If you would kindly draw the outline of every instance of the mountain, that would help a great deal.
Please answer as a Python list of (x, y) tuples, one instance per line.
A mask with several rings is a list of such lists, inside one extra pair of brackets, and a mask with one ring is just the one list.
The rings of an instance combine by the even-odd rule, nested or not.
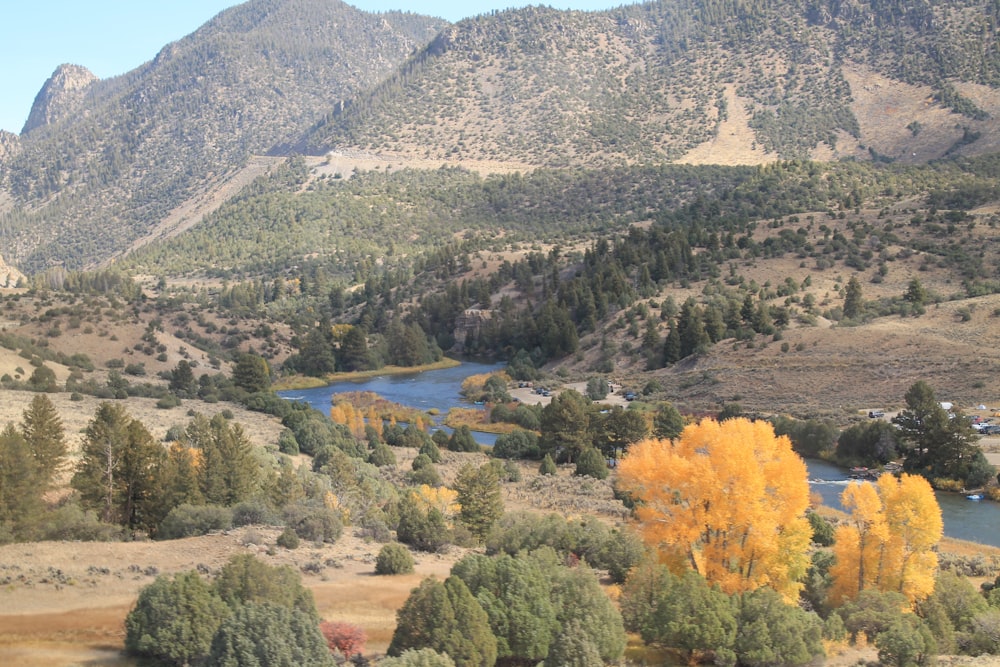
[(412, 62), (368, 96), (327, 117), (301, 144), (314, 153), (345, 146), (409, 157), (515, 161), (532, 166), (599, 165), (666, 161), (752, 163), (791, 158), (837, 159), (882, 157), (920, 161), (942, 156), (966, 141), (966, 151), (996, 150), (1000, 104), (1000, 7), (991, 0), (923, 0), (919, 2), (858, 0), (668, 0), (591, 13), (534, 8), (496, 13), (460, 22), (439, 34)]
[(493, 13), (451, 24), (410, 13), (366, 14), (336, 0), (255, 0), (223, 12), (190, 36), (164, 47), (154, 60), (125, 75), (105, 81), (90, 80), (83, 68), (60, 67), (43, 89), (21, 138), (0, 140), (0, 252), (30, 274), (58, 264), (70, 269), (105, 264), (155, 239), (180, 234), (292, 153), (377, 156), (397, 165), (504, 165), (505, 169), (615, 167), (677, 163), (755, 165), (786, 159), (842, 160), (911, 163), (1000, 151), (1000, 5), (992, 0), (663, 0), (598, 12), (559, 11), (538, 6)]
[(84, 67), (70, 64), (60, 65), (45, 83), (35, 99), (21, 134), (25, 135), (37, 128), (48, 125), (52, 125), (63, 119), (71, 117), (82, 105), (86, 92), (90, 85), (98, 81), (98, 77)]
[(18, 207), (2, 220), (5, 233), (3, 252), (31, 272), (56, 263), (78, 268), (113, 256), (181, 203), (231, 175), (251, 157), (296, 138), (336, 104), (377, 84), (445, 25), (441, 20), (402, 12), (368, 14), (336, 0), (252, 0), (221, 13), (191, 35), (164, 47), (154, 60), (122, 76), (100, 82), (82, 67), (64, 64), (51, 77), (38, 96), (15, 153), (1, 156), (3, 187)]

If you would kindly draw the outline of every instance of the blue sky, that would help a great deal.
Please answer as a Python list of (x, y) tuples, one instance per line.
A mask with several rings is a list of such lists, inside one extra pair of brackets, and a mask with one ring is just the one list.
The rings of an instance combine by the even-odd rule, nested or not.
[[(0, 129), (18, 133), (26, 120), (35, 96), (47, 79), (60, 64), (71, 63), (86, 67), (101, 79), (122, 74), (153, 58), (163, 46), (192, 32), (222, 10), (240, 3), (233, 0), (29, 0), (8, 3), (0, 27)], [(529, 2), (517, 0), (348, 0), (348, 4), (372, 12), (400, 9), (444, 18), (452, 22), (496, 9), (542, 4), (561, 9), (600, 10), (631, 3), (636, 0), (556, 0)]]

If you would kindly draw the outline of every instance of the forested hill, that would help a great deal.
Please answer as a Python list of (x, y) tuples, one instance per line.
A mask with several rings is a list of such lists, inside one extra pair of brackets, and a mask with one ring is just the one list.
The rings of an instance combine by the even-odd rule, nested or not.
[(40, 93), (20, 139), (0, 148), (0, 214), (8, 194), (15, 208), (2, 219), (2, 253), (30, 271), (57, 261), (76, 268), (111, 256), (207, 184), (240, 167), (250, 156), (295, 139), (338, 103), (374, 86), (447, 24), (441, 20), (402, 12), (368, 14), (337, 0), (252, 0), (223, 12), (189, 36), (165, 46), (152, 61), (120, 77), (99, 81), (81, 67), (61, 66)]
[(459, 22), (442, 33), (417, 57), (374, 93), (329, 116), (301, 144), (313, 152), (346, 146), (419, 157), (510, 161), (543, 166), (588, 165), (684, 160), (699, 163), (757, 163), (778, 158), (935, 158), (969, 143), (967, 151), (995, 149), (1000, 100), (1000, 6), (993, 0), (671, 0), (627, 6), (599, 13), (567, 12), (538, 7), (496, 13)]

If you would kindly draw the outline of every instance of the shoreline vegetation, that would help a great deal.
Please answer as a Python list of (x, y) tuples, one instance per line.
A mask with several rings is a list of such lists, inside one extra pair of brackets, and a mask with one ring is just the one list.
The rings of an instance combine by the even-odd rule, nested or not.
[(401, 366), (387, 365), (380, 368), (362, 371), (343, 372), (328, 374), (320, 378), (298, 375), (279, 378), (271, 385), (274, 391), (296, 390), (317, 388), (340, 382), (367, 379), (380, 376), (386, 376), (415, 374), (427, 371), (440, 370), (459, 366), (461, 361), (446, 357), (436, 362), (415, 366)]

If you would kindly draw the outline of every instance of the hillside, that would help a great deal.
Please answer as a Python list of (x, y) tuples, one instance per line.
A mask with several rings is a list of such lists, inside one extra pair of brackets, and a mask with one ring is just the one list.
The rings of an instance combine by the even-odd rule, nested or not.
[(956, 151), (965, 129), (979, 136), (962, 149), (967, 153), (996, 150), (999, 68), (994, 5), (983, 2), (873, 3), (684, 1), (634, 4), (603, 13), (563, 12), (541, 8), (506, 11), (466, 20), (448, 28), (389, 81), (332, 114), (302, 142), (312, 152), (349, 147), (381, 152), (403, 159), (521, 160), (538, 167), (587, 166), (672, 162), (738, 164), (807, 157), (817, 159), (884, 158), (918, 163)]
[(759, 164), (787, 158), (848, 159), (920, 163), (946, 156), (979, 154), (1000, 149), (1000, 61), (995, 4), (982, 0), (912, 3), (691, 0), (642, 3), (604, 12), (573, 12), (534, 7), (479, 16), (453, 25), (408, 13), (365, 14), (345, 4), (302, 0), (254, 0), (226, 11), (189, 36), (163, 48), (154, 60), (119, 78), (98, 82), (80, 65), (61, 66), (43, 87), (21, 137), (0, 137), (0, 253), (29, 274), (57, 265), (72, 269), (102, 264), (161, 235), (177, 233), (201, 218), (177, 212), (210, 208), (237, 193), (252, 155), (300, 153), (375, 156), (393, 166), (468, 165), (477, 171), (660, 164)]
[(57, 262), (76, 269), (108, 259), (167, 217), (170, 211), (215, 182), (225, 180), (253, 155), (264, 153), (296, 137), (340, 101), (374, 86), (443, 26), (439, 20), (407, 13), (367, 14), (344, 3), (313, 0), (253, 0), (223, 12), (191, 35), (165, 46), (152, 61), (120, 77), (99, 82), (81, 66), (61, 66), (43, 87), (19, 140), (0, 148), (0, 183), (16, 207), (3, 218), (3, 253), (25, 270), (35, 271)]

